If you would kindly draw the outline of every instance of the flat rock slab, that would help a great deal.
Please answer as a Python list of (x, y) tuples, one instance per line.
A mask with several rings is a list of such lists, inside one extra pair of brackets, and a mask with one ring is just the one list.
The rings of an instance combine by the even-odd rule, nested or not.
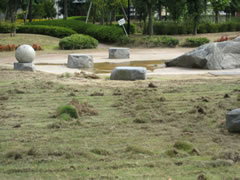
[(240, 130), (240, 109), (235, 109), (227, 113), (226, 118), (226, 125), (229, 132), (238, 132), (239, 134)]
[(146, 78), (146, 73), (147, 71), (145, 67), (133, 67), (128, 66), (124, 67), (116, 67), (112, 72), (110, 78), (112, 80), (132, 80), (130, 81), (139, 80), (145, 80)]
[(130, 55), (130, 49), (128, 48), (116, 48), (112, 47), (114, 48), (109, 48), (109, 59), (129, 59)]
[(36, 70), (34, 64), (32, 63), (14, 63), (14, 70), (29, 71), (33, 71), (34, 72)]
[(79, 54), (71, 54), (69, 55), (68, 56), (68, 60), (67, 67), (72, 68), (92, 68), (94, 67), (93, 58), (93, 57), (89, 55)]

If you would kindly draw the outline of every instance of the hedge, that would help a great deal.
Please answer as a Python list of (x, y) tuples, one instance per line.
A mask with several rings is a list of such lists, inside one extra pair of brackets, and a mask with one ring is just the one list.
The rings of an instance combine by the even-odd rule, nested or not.
[(17, 27), (16, 24), (8, 23), (0, 23), (0, 33), (11, 33), (15, 26), (16, 27)]
[(96, 48), (98, 44), (98, 41), (95, 39), (87, 35), (78, 34), (74, 34), (70, 36), (64, 38), (59, 41), (59, 45), (61, 49), (85, 49)]
[(33, 22), (29, 25), (38, 25), (55, 26), (66, 27), (70, 28), (80, 34), (86, 34), (91, 36), (103, 42), (117, 42), (120, 37), (123, 36), (124, 36), (124, 32), (121, 28), (121, 27), (112, 26), (100, 25), (90, 24), (86, 24), (83, 22), (76, 20), (50, 20), (48, 21), (37, 22)]
[[(154, 30), (154, 33), (157, 35), (168, 35), (187, 34), (191, 34), (193, 29), (193, 25), (191, 24), (184, 23), (166, 22), (155, 22), (153, 26)], [(213, 23), (202, 23), (198, 25), (198, 33), (210, 33), (225, 32), (240, 31), (240, 23), (234, 22), (224, 22), (226, 23), (221, 23), (217, 24)]]
[(204, 38), (199, 37), (201, 38), (186, 38), (184, 43), (183, 46), (188, 47), (198, 47), (204, 44), (206, 44), (210, 42), (210, 40), (206, 38), (202, 37)]
[(55, 37), (61, 38), (72, 35), (72, 34), (76, 34), (77, 32), (71, 29), (62, 27), (51, 26), (37, 25), (33, 26), (29, 25), (25, 25), (23, 26), (19, 26), (17, 29), (17, 33), (25, 33), (40, 34), (47, 35)]

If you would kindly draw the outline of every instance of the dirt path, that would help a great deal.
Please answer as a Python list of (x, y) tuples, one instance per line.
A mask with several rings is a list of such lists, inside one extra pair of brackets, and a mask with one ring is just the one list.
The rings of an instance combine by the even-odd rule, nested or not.
[[(92, 55), (94, 59), (94, 63), (110, 62), (111, 63), (119, 63), (133, 61), (143, 61), (166, 60), (170, 60), (192, 50), (192, 48), (148, 48), (150, 49), (142, 48), (131, 48), (130, 50), (131, 56), (130, 54), (130, 59), (108, 59), (108, 53), (109, 45), (100, 44), (97, 49), (74, 50), (52, 51), (47, 51), (37, 52), (36, 57), (34, 61), (36, 68), (39, 71), (56, 74), (71, 73), (79, 72), (79, 69), (71, 69), (66, 67), (65, 65), (67, 62), (67, 58), (69, 54), (85, 54)], [(201, 70), (181, 68), (170, 68), (164, 68), (156, 69), (153, 71), (148, 71), (148, 76), (169, 75), (178, 75), (182, 74), (189, 75), (194, 75), (214, 73), (221, 72), (226, 73), (226, 75), (240, 75), (240, 69), (216, 71), (206, 70)], [(14, 62), (16, 62), (14, 52), (7, 52), (9, 53), (0, 56), (0, 66), (6, 66), (11, 68)], [(104, 75), (109, 75), (108, 73)]]

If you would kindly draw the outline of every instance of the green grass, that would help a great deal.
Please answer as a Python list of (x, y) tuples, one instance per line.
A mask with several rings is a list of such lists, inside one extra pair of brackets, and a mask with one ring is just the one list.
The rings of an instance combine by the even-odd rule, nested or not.
[(31, 34), (23, 34), (18, 33), (15, 37), (10, 37), (10, 34), (0, 34), (1, 37), (0, 44), (4, 45), (11, 44), (19, 45), (24, 44), (30, 44), (28, 45), (36, 44), (42, 47), (45, 51), (49, 51), (58, 49), (59, 38), (52, 37), (43, 35)]
[[(239, 107), (240, 102), (237, 98), (240, 92), (240, 77), (220, 78), (208, 76), (207, 78), (183, 79), (168, 77), (152, 78), (151, 82), (159, 88), (147, 88), (151, 80), (131, 82), (111, 81), (103, 79), (89, 80), (77, 77), (56, 76), (42, 73), (21, 72), (0, 68), (0, 174), (1, 179), (134, 179), (167, 179), (188, 180), (197, 179), (201, 174), (209, 180), (230, 179), (239, 178), (240, 160), (238, 153), (240, 149), (239, 134), (229, 134), (224, 126), (225, 114), (231, 109)], [(73, 99), (73, 95), (80, 103), (87, 102), (89, 108), (96, 110), (97, 114), (92, 115), (84, 114), (76, 119), (63, 118), (54, 116), (59, 106), (69, 104)], [(143, 123), (136, 122), (136, 118), (142, 118), (147, 121)], [(97, 92), (102, 92), (103, 96), (90, 96)], [(192, 148), (199, 150), (199, 154), (191, 153)], [(224, 98), (225, 94), (229, 94), (230, 98)]]

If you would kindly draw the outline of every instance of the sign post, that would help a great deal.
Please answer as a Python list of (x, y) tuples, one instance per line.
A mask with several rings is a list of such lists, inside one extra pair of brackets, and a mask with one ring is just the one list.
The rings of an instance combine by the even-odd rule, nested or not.
[(128, 37), (128, 34), (126, 30), (124, 25), (126, 22), (124, 18), (123, 18), (118, 21), (118, 22), (120, 26), (122, 26), (127, 37)]

